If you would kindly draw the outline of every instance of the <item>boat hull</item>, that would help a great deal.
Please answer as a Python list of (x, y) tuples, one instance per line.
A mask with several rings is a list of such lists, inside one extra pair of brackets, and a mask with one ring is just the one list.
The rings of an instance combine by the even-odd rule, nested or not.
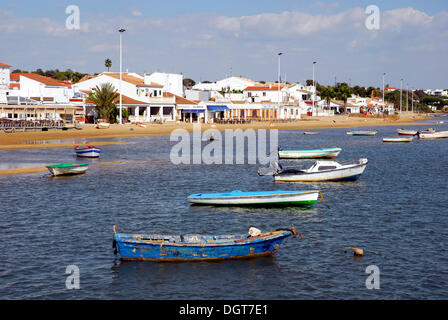
[(341, 148), (335, 148), (331, 149), (327, 149), (307, 150), (283, 150), (278, 152), (279, 159), (304, 159), (327, 158), (333, 158), (337, 157), (342, 150)]
[(66, 167), (68, 168), (47, 166), (47, 168), (52, 175), (54, 176), (69, 175), (73, 175), (82, 174), (86, 172), (89, 166)]
[(367, 164), (359, 165), (350, 168), (338, 169), (326, 172), (315, 172), (299, 174), (280, 174), (274, 176), (274, 182), (321, 182), (329, 181), (327, 182), (348, 181), (356, 181), (362, 174), (366, 168)]
[(403, 136), (412, 136), (417, 135), (418, 132), (414, 130), (409, 130), (397, 129), (397, 131), (398, 135)]
[(349, 131), (348, 130), (347, 135), (358, 136), (375, 136), (377, 133), (377, 131)]
[[(292, 231), (278, 231), (268, 236), (254, 237), (243, 239), (244, 235), (234, 236), (227, 240), (221, 240), (215, 241), (213, 236), (187, 235), (180, 237), (170, 237), (164, 240), (151, 240), (154, 236), (137, 236), (118, 234), (114, 235), (115, 244), (122, 260), (129, 261), (175, 262), (202, 261), (237, 259), (246, 259), (264, 256), (269, 256), (275, 253), (282, 243), (284, 239), (292, 235)], [(196, 239), (194, 238), (203, 240), (195, 243), (187, 241), (182, 241), (182, 239)], [(137, 238), (142, 238), (150, 240), (141, 240)]]
[(413, 136), (408, 136), (410, 137), (400, 137), (396, 138), (396, 137), (387, 138), (383, 138), (383, 142), (394, 143), (399, 143), (412, 142), (413, 140)]
[(101, 149), (93, 147), (84, 148), (80, 147), (75, 147), (75, 152), (77, 156), (77, 157), (92, 158), (97, 158), (100, 156), (101, 150)]
[(435, 139), (448, 138), (448, 131), (439, 131), (441, 132), (427, 133), (419, 133), (418, 136), (421, 139)]
[(257, 192), (259, 193), (247, 193), (235, 191), (227, 194), (199, 194), (191, 195), (186, 199), (191, 203), (201, 205), (230, 206), (310, 206), (316, 203), (318, 199), (319, 193), (318, 191), (302, 191), (298, 192), (282, 191), (271, 193)]

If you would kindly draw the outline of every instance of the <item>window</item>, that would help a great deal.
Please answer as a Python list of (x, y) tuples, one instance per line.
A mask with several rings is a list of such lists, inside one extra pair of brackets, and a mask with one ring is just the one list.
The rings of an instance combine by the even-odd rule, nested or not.
[(266, 96), (266, 92), (263, 92), (263, 96), (265, 97)]

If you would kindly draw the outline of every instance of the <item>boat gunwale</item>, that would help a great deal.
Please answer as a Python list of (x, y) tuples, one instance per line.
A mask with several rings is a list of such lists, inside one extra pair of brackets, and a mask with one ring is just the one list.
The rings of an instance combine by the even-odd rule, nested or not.
[[(199, 248), (210, 247), (235, 246), (239, 246), (256, 244), (272, 240), (286, 238), (293, 235), (292, 231), (282, 230), (274, 231), (269, 232), (265, 235), (262, 236), (243, 238), (246, 234), (233, 236), (241, 236), (241, 238), (230, 240), (226, 242), (196, 242), (192, 243), (184, 242), (173, 242), (165, 241), (162, 239), (136, 239), (136, 237), (143, 236), (148, 236), (150, 235), (128, 234), (122, 234), (118, 233), (113, 236), (116, 242), (138, 245), (173, 247), (195, 247)], [(205, 236), (203, 235), (184, 235), (184, 237), (195, 236)], [(153, 237), (158, 236), (170, 236), (168, 235), (152, 235)], [(125, 235), (125, 239), (121, 237)]]
[(191, 195), (186, 198), (188, 199), (213, 199), (220, 198), (218, 199), (229, 198), (236, 198), (261, 197), (283, 196), (286, 195), (292, 196), (297, 195), (301, 195), (318, 193), (319, 191), (317, 190), (315, 191), (306, 191), (291, 193), (274, 194), (254, 195), (239, 196), (235, 195), (230, 195), (230, 192), (228, 196), (208, 196), (210, 197), (195, 196)]
[(282, 174), (282, 173), (274, 175), (274, 177), (285, 176), (305, 175), (309, 175), (323, 173), (339, 171), (344, 170), (353, 169), (364, 166), (367, 166), (368, 162), (368, 159), (367, 162), (363, 164), (354, 164), (354, 166), (353, 167), (345, 168), (341, 168), (324, 170), (316, 172), (306, 172), (302, 171), (297, 173), (290, 173)]

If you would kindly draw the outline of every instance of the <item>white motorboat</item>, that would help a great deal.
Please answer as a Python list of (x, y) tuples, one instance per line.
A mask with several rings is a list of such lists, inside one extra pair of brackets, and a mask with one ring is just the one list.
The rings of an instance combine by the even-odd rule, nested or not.
[(438, 131), (440, 132), (434, 131), (436, 132), (418, 132), (418, 137), (421, 139), (433, 139), (448, 138), (448, 131)]
[(291, 168), (287, 168), (283, 169), (282, 166), (277, 163), (271, 163), (270, 168), (261, 168), (257, 171), (259, 175), (273, 175), (276, 182), (310, 182), (333, 181), (353, 181), (358, 179), (364, 171), (368, 163), (368, 159), (362, 158), (356, 161), (348, 163), (341, 163), (334, 161), (327, 161), (317, 160), (310, 168), (302, 170)]

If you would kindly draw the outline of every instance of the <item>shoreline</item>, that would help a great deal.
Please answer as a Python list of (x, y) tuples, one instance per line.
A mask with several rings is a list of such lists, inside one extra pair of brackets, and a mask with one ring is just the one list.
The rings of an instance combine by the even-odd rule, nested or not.
[[(64, 148), (73, 147), (79, 145), (92, 145), (127, 144), (127, 142), (103, 141), (97, 141), (86, 143), (50, 142), (54, 140), (93, 139), (106, 139), (130, 137), (161, 136), (169, 136), (174, 129), (184, 129), (190, 132), (193, 132), (193, 124), (183, 123), (167, 123), (163, 124), (147, 124), (146, 129), (133, 124), (126, 124), (122, 126), (116, 125), (112, 125), (107, 129), (96, 129), (93, 125), (87, 126), (81, 130), (73, 130), (61, 131), (63, 130), (6, 133), (4, 132), (0, 133), (0, 150), (36, 149), (59, 148)], [(222, 132), (227, 129), (255, 129), (302, 130), (335, 129), (347, 128), (368, 127), (422, 125), (433, 126), (437, 124), (427, 123), (423, 121), (433, 118), (423, 114), (402, 114), (398, 119), (392, 118), (368, 118), (344, 115), (328, 117), (317, 117), (309, 118), (305, 116), (303, 119), (289, 122), (254, 122), (247, 124), (201, 124), (201, 130), (214, 129)], [(49, 141), (49, 143), (28, 143), (37, 141)]]

